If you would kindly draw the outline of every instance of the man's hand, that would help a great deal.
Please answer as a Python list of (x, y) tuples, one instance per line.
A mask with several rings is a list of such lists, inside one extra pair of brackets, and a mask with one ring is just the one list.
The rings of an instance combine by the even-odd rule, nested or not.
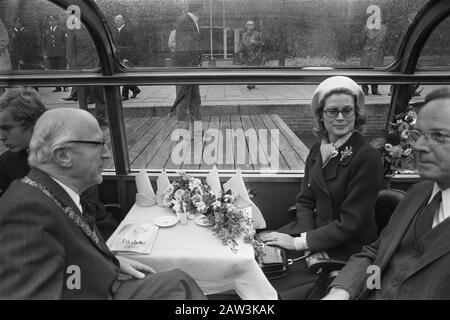
[(287, 234), (275, 232), (270, 232), (272, 233), (263, 234), (260, 239), (268, 245), (274, 246), (278, 246), (289, 250), (295, 250), (294, 239), (293, 237)]
[(327, 295), (323, 298), (320, 300), (350, 300), (350, 295), (346, 290), (339, 288), (335, 288), (333, 287)]
[(138, 279), (143, 279), (145, 276), (144, 272), (145, 273), (156, 273), (156, 271), (152, 268), (137, 261), (120, 256), (116, 256), (116, 257), (120, 264), (120, 271), (123, 273), (128, 274)]

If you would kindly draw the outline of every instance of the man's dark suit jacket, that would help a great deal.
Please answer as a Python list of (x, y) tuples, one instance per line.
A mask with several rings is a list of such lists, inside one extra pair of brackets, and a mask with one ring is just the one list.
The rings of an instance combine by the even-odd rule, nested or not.
[[(370, 292), (366, 285), (368, 265), (379, 265), (382, 278), (383, 272), (388, 268), (394, 254), (419, 210), (425, 202), (429, 200), (434, 184), (430, 181), (424, 181), (412, 186), (393, 214), (388, 224), (375, 242), (363, 248), (361, 252), (354, 255), (342, 270), (332, 284), (348, 291), (352, 298), (366, 298)], [(431, 245), (432, 250), (427, 250), (412, 269), (408, 270), (403, 280), (399, 284), (399, 295), (395, 298), (402, 299), (450, 299), (450, 218), (441, 222), (439, 226), (448, 230), (440, 234)]]
[[(39, 44), (38, 40), (35, 34), (30, 31), (26, 28), (21, 28), (23, 29), (13, 31), (11, 39), (11, 46), (10, 55), (14, 65), (13, 67), (17, 69), (17, 64), (19, 60), (23, 60), (25, 64), (32, 65), (38, 64), (42, 60), (41, 58)], [(28, 66), (24, 68), (29, 68), (32, 66)]]
[(96, 68), (99, 64), (97, 53), (94, 43), (89, 33), (86, 28), (82, 24), (81, 29), (68, 30), (67, 34), (66, 49), (67, 61), (69, 69), (87, 69)]
[[(118, 262), (103, 241), (99, 241), (99, 245), (94, 245), (75, 223), (48, 197), (39, 189), (16, 179), (0, 199), (1, 212), (0, 217), (0, 268), (0, 299), (106, 299), (111, 298), (110, 289), (119, 272)], [(32, 179), (42, 184), (57, 197), (64, 206), (71, 206), (81, 218), (84, 223), (86, 222), (68, 194), (52, 179), (46, 173), (33, 168), (28, 175)], [(77, 266), (81, 272), (81, 289), (71, 289), (67, 286), (67, 282), (71, 283), (70, 277), (73, 273), (69, 266)]]
[(44, 55), (50, 58), (55, 57), (66, 57), (66, 34), (61, 26), (57, 26), (53, 32), (50, 27), (46, 27), (43, 33), (43, 45)]
[(96, 242), (88, 233), (88, 223), (66, 191), (45, 172), (33, 168), (26, 176), (46, 188), (61, 204), (63, 208), (71, 207), (75, 216), (71, 217), (38, 187), (30, 185), (19, 180), (14, 181), (0, 200), (0, 272), (0, 299), (161, 299), (166, 300), (205, 299), (204, 294), (192, 278), (179, 269), (175, 269), (154, 274), (148, 274), (142, 279), (135, 279), (129, 275), (120, 273), (120, 264), (101, 237)]
[(120, 61), (123, 61), (123, 59), (126, 59), (133, 62), (133, 63), (137, 63), (137, 58), (136, 49), (137, 51), (135, 40), (134, 32), (128, 24), (125, 24), (119, 33), (117, 28), (113, 28), (113, 35), (115, 43), (117, 50), (117, 54)]
[(200, 33), (197, 29), (196, 25), (192, 18), (187, 14), (185, 14), (180, 18), (176, 28), (176, 33), (175, 62), (175, 66), (188, 67), (196, 67), (200, 65), (201, 61), (200, 38)]
[[(338, 155), (330, 160), (322, 170), (322, 157), (320, 151), (320, 143), (316, 143), (311, 149), (306, 161), (305, 176), (302, 182), (302, 190), (297, 197), (296, 205), (297, 209), (297, 221), (280, 228), (279, 231), (294, 235), (307, 231), (307, 241), (310, 251), (313, 252), (325, 250), (330, 257), (347, 260), (352, 254), (360, 251), (363, 246), (374, 241), (377, 236), (377, 229), (374, 214), (374, 206), (379, 191), (382, 187), (383, 179), (383, 170), (380, 155), (374, 148), (367, 143), (359, 133), (355, 132), (338, 151)], [(342, 158), (342, 152), (347, 148), (351, 149), (351, 155)]]
[[(30, 170), (27, 159), (29, 154), (24, 150), (17, 152), (12, 152), (9, 150), (0, 155), (0, 198), (14, 180), (23, 178)], [(96, 224), (105, 240), (109, 238), (116, 228), (117, 228), (118, 224), (106, 210), (102, 204), (98, 199), (98, 187), (96, 186), (85, 191), (82, 196), (89, 200), (92, 208), (95, 212), (96, 220)]]

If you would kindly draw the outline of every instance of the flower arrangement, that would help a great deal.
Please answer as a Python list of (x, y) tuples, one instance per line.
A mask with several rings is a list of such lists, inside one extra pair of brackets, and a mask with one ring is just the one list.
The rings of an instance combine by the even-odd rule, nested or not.
[(412, 152), (412, 146), (408, 141), (406, 133), (406, 130), (412, 129), (415, 124), (418, 116), (411, 106), (405, 112), (395, 115), (393, 121), (389, 123), (393, 131), (388, 136), (384, 145), (379, 148), (383, 158), (385, 179), (386, 186), (389, 187), (390, 179), (397, 173), (404, 170), (411, 170), (415, 169), (414, 162), (414, 156)]
[(249, 214), (235, 204), (236, 196), (229, 191), (222, 194), (215, 194), (207, 184), (203, 184), (200, 179), (191, 177), (183, 172), (179, 178), (170, 184), (164, 194), (164, 205), (170, 208), (175, 212), (183, 212), (193, 214), (203, 214), (210, 227), (211, 230), (215, 236), (222, 240), (223, 244), (229, 246), (233, 252), (237, 252), (237, 239), (242, 237), (245, 242), (252, 244), (258, 257), (262, 251), (260, 244), (254, 239), (255, 231)]
[[(232, 194), (230, 190), (219, 196), (215, 202), (214, 201), (205, 215), (212, 226), (211, 229), (216, 236), (221, 239), (224, 245), (230, 246), (235, 253), (237, 245), (236, 239), (243, 237), (244, 242), (251, 243), (255, 246), (257, 242), (254, 238), (255, 232), (250, 215), (244, 210), (240, 208), (235, 204), (236, 196)], [(258, 252), (259, 247), (255, 247), (255, 251)]]
[(217, 196), (211, 191), (208, 185), (202, 183), (200, 179), (192, 177), (184, 173), (182, 173), (179, 178), (169, 185), (164, 194), (163, 204), (167, 207), (171, 208), (174, 212), (179, 213), (202, 214), (206, 213), (211, 204), (215, 201)]

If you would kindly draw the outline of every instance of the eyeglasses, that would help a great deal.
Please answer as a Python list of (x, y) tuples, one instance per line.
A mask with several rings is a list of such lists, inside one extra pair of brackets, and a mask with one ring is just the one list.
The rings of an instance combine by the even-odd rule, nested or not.
[(65, 142), (68, 143), (82, 143), (89, 144), (100, 145), (104, 147), (107, 141), (104, 139), (100, 140), (102, 141), (88, 140), (70, 140)]
[(339, 114), (340, 112), (344, 118), (348, 118), (353, 116), (355, 113), (355, 109), (351, 108), (344, 108), (341, 110), (340, 110), (336, 108), (331, 108), (327, 109), (324, 109), (323, 112), (325, 114), (329, 117), (332, 118), (337, 118)]
[(446, 143), (448, 138), (450, 138), (450, 134), (446, 132), (438, 131), (432, 131), (426, 132), (424, 133), (417, 130), (406, 130), (406, 134), (409, 142), (413, 144), (418, 142), (417, 141), (422, 137), (424, 137), (427, 142), (431, 144), (441, 144)]

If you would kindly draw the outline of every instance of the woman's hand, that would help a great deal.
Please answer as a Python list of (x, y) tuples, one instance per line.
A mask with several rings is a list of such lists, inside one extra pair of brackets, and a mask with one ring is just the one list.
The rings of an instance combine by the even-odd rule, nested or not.
[(154, 269), (137, 261), (120, 256), (116, 256), (116, 257), (120, 264), (120, 272), (130, 275), (138, 279), (142, 279), (145, 277), (145, 273), (156, 273)]
[(270, 232), (272, 233), (268, 233), (261, 236), (261, 240), (267, 244), (268, 245), (274, 246), (278, 246), (289, 250), (295, 250), (294, 239), (293, 237), (287, 234), (275, 232)]

